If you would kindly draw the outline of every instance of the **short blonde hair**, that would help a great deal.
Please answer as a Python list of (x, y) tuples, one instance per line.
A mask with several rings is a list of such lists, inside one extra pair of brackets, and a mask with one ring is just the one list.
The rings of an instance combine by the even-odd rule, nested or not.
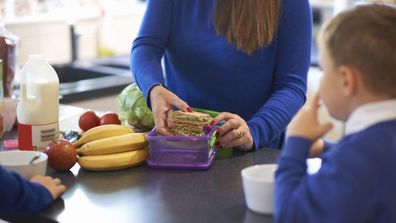
[(325, 25), (320, 32), (319, 36), (320, 46), (326, 48), (331, 58), (337, 67), (344, 65), (348, 65), (359, 71), (362, 75), (365, 86), (374, 94), (385, 95), (392, 97), (396, 97), (396, 8), (384, 5), (376, 4), (372, 5), (367, 5), (359, 6), (352, 10), (344, 12), (339, 14)]

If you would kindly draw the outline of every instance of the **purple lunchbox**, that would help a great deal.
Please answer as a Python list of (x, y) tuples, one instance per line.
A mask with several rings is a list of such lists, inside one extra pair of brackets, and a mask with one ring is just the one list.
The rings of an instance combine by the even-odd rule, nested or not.
[(207, 169), (211, 166), (215, 159), (215, 152), (214, 143), (216, 139), (214, 129), (210, 131), (207, 135), (201, 136), (160, 136), (154, 128), (147, 136), (149, 143), (149, 157), (147, 160), (147, 164), (151, 167), (155, 168), (178, 169)]

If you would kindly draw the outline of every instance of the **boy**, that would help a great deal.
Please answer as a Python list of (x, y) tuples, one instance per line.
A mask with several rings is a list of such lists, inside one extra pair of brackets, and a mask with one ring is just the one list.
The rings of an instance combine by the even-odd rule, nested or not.
[(320, 32), (320, 62), (324, 72), (319, 93), (331, 116), (347, 122), (345, 136), (336, 144), (324, 144), (321, 169), (315, 174), (309, 176), (306, 172), (306, 159), (309, 155), (311, 145), (332, 128), (330, 123), (322, 124), (318, 122), (317, 111), (320, 106), (319, 95), (310, 104), (303, 107), (292, 121), (288, 130), (289, 138), (279, 159), (276, 174), (275, 197), (275, 222), (338, 222), (396, 222), (396, 9), (386, 5), (366, 5), (338, 15)]
[(24, 179), (16, 173), (10, 172), (0, 166), (0, 215), (5, 214), (33, 214), (48, 206), (52, 201), (60, 196), (66, 189), (64, 185), (62, 185), (59, 179), (46, 176), (35, 176), (29, 181)]

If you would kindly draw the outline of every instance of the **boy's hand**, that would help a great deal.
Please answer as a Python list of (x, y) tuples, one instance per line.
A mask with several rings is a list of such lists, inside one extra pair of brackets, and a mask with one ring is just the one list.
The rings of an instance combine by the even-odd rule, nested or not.
[(315, 157), (319, 157), (323, 152), (324, 148), (324, 141), (321, 139), (319, 139), (315, 141), (312, 145), (310, 149), (310, 157), (315, 158)]
[(59, 178), (53, 178), (49, 176), (45, 176), (37, 175), (35, 177), (34, 175), (31, 179), (32, 182), (35, 182), (45, 187), (51, 194), (53, 198), (54, 199), (58, 198), (66, 189), (66, 188), (61, 182)]
[(318, 110), (320, 107), (320, 98), (317, 93), (311, 103), (304, 105), (292, 120), (288, 129), (288, 136), (294, 136), (303, 137), (308, 139), (312, 141), (315, 141), (321, 137), (332, 128), (332, 124), (329, 122), (323, 124), (319, 123), (318, 118)]

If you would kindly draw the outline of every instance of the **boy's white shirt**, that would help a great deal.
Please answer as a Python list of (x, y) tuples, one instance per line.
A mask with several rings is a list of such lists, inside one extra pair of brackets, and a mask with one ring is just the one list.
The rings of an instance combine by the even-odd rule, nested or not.
[(351, 114), (346, 123), (345, 131), (345, 135), (352, 134), (363, 130), (375, 124), (382, 122), (391, 120), (396, 119), (396, 99), (391, 100), (387, 100), (376, 102), (368, 103), (360, 106)]

